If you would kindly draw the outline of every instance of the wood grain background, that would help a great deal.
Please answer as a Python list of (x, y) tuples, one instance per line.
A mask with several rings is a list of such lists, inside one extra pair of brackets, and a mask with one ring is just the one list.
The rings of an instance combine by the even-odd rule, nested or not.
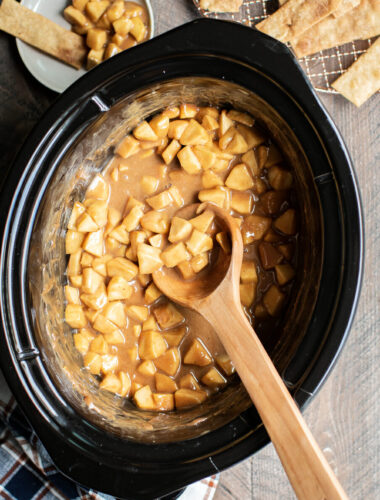
[[(342, 133), (353, 158), (361, 188), (366, 226), (366, 262), (365, 277), (359, 307), (352, 330), (345, 347), (332, 374), (305, 412), (306, 420), (351, 499), (376, 500), (380, 499), (380, 437), (379, 433), (380, 407), (380, 327), (379, 313), (380, 249), (379, 227), (380, 195), (380, 146), (379, 130), (380, 94), (358, 109), (341, 97), (321, 94), (320, 96)], [(27, 134), (55, 97), (54, 93), (47, 90), (32, 78), (23, 66), (11, 37), (0, 32), (0, 187), (6, 170)], [(289, 500), (295, 498), (271, 444), (258, 453), (236, 466), (222, 473), (215, 500)], [(196, 12), (190, 0), (151, 0), (155, 15), (157, 35), (196, 17)]]

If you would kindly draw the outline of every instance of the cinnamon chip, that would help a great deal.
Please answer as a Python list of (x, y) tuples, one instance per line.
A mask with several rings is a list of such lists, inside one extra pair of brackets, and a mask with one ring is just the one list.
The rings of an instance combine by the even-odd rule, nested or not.
[(288, 0), (285, 4), (280, 7), (275, 13), (256, 25), (257, 29), (283, 42), (289, 41), (294, 38), (299, 36), (304, 32), (337, 9), (343, 0)]
[(82, 67), (87, 51), (82, 37), (72, 32), (65, 29), (48, 19), (26, 8), (13, 0), (3, 0), (0, 7), (0, 29), (49, 54), (60, 60), (61, 60), (78, 69)]
[(244, 0), (200, 0), (200, 8), (206, 10), (213, 12), (238, 12)]
[(332, 84), (332, 87), (357, 106), (359, 106), (380, 89), (380, 68), (379, 64), (380, 58), (380, 38), (378, 38), (368, 50), (342, 75)]
[(342, 16), (335, 18), (332, 14), (305, 32), (298, 38), (291, 41), (294, 50), (298, 58), (339, 45), (345, 44), (358, 39), (367, 39), (376, 36), (380, 33), (380, 0), (362, 0), (359, 5)]

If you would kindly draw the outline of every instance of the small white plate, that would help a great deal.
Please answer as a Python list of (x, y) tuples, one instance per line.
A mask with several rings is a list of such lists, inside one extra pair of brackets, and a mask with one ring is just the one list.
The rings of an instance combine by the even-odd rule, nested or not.
[[(84, 74), (87, 73), (85, 69), (78, 70), (45, 54), (20, 40), (16, 39), (17, 47), (21, 58), (24, 64), (31, 74), (45, 86), (59, 93), (63, 91)], [(21, 4), (30, 9), (48, 18), (67, 29), (71, 28), (70, 24), (63, 18), (63, 11), (66, 6), (72, 4), (67, 0), (21, 0)], [(154, 34), (154, 19), (152, 9), (150, 4), (150, 0), (133, 0), (146, 7), (150, 21), (150, 39)]]

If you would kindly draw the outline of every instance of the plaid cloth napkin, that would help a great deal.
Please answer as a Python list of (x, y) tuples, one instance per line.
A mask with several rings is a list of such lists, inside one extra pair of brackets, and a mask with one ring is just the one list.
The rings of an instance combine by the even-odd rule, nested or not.
[[(93, 490), (88, 490), (71, 481), (57, 471), (43, 446), (20, 410), (4, 379), (2, 372), (0, 370), (0, 498), (7, 500), (111, 500), (115, 498), (108, 495), (100, 494)], [(218, 480), (218, 475), (198, 482), (188, 487), (178, 500), (211, 500), (214, 495)]]

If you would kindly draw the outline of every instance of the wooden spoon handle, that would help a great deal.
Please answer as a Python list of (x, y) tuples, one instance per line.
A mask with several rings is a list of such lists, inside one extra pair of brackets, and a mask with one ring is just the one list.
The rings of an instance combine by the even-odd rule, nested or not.
[(307, 426), (298, 408), (257, 336), (245, 316), (239, 303), (227, 304), (225, 296), (215, 293), (212, 300), (202, 303), (200, 313), (206, 317), (218, 334), (257, 410), (276, 449), (285, 470), (299, 500), (339, 500), (348, 498)]

